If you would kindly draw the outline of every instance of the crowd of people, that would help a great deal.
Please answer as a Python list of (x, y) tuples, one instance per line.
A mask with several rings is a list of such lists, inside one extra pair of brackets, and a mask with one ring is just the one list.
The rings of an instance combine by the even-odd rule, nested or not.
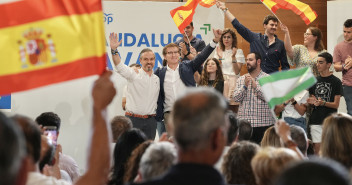
[[(94, 83), (92, 91), (92, 131), (88, 153), (88, 164), (84, 174), (80, 174), (78, 165), (73, 158), (62, 153), (62, 145), (48, 141), (48, 130), (52, 127), (56, 128), (55, 141), (60, 134), (61, 118), (55, 112), (44, 112), (35, 119), (20, 115), (9, 117), (0, 112), (0, 185), (69, 185), (73, 184), (106, 185), (140, 184), (145, 185), (179, 185), (183, 184), (202, 185), (206, 184), (213, 185), (238, 184), (252, 185), (323, 184), (330, 185), (335, 184), (348, 185), (352, 184), (352, 69), (352, 19), (346, 20), (343, 26), (344, 40), (335, 47), (333, 55), (329, 54), (322, 43), (322, 33), (318, 27), (309, 27), (304, 34), (304, 44), (292, 46), (289, 30), (284, 24), (280, 24), (281, 30), (286, 34), (283, 42), (275, 35), (280, 21), (273, 15), (266, 16), (263, 22), (264, 34), (253, 32), (240, 23), (223, 2), (217, 1), (216, 5), (233, 25), (234, 29), (213, 30), (214, 38), (207, 46), (203, 40), (193, 36), (193, 22), (185, 28), (184, 37), (174, 43), (170, 43), (163, 48), (164, 65), (153, 71), (155, 60), (154, 52), (147, 47), (140, 52), (140, 66), (127, 66), (122, 63), (118, 50), (121, 43), (116, 33), (111, 33), (109, 39), (115, 71), (127, 80), (127, 84), (123, 91), (124, 97), (122, 104), (126, 114), (115, 116), (109, 123), (106, 118), (106, 109), (116, 94), (116, 90), (110, 78), (112, 72), (108, 71), (101, 75)], [(290, 65), (297, 67), (310, 67), (317, 79), (317, 84), (270, 110), (258, 80), (280, 70), (290, 70)], [(250, 45), (250, 52), (246, 55), (238, 47), (235, 29)], [(347, 113), (338, 113), (341, 95), (346, 99)], [(334, 69), (343, 73), (342, 81), (331, 73)], [(243, 67), (249, 72), (240, 76)], [(234, 106), (238, 106), (238, 112), (233, 111)], [(154, 139), (159, 133), (159, 140)]]

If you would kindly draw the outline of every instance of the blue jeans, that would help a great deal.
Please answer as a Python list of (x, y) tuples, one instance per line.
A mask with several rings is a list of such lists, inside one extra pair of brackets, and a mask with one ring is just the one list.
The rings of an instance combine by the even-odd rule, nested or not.
[(302, 117), (300, 118), (294, 118), (288, 117), (284, 117), (284, 120), (290, 125), (295, 125), (300, 127), (304, 129), (307, 134), (307, 132), (306, 119)]
[(352, 116), (352, 87), (350, 86), (345, 86), (344, 84), (343, 89), (343, 94), (346, 102), (347, 112), (348, 114)]

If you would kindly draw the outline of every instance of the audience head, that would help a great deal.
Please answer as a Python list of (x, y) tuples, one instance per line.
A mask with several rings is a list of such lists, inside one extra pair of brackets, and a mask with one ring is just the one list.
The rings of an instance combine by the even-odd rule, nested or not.
[(278, 24), (278, 20), (276, 16), (272, 15), (268, 15), (264, 18), (263, 23), (263, 25), (265, 30), (265, 34), (270, 35), (274, 35), (277, 29)]
[(261, 57), (259, 53), (258, 53), (253, 52), (248, 54), (246, 59), (247, 69), (249, 73), (251, 73), (256, 70), (260, 70)]
[(238, 131), (238, 141), (250, 140), (250, 139), (252, 136), (253, 129), (251, 125), (247, 120), (241, 119), (239, 120)]
[(151, 144), (146, 150), (142, 157), (140, 162), (139, 169), (140, 174), (143, 181), (147, 181), (159, 176), (163, 175), (166, 171), (167, 172), (170, 167), (176, 163), (177, 155), (176, 149), (174, 145), (168, 142), (159, 142)]
[(222, 166), (222, 171), (228, 184), (239, 184), (252, 185), (256, 185), (255, 179), (251, 165), (251, 161), (252, 159), (260, 148), (257, 144), (246, 141), (241, 141), (233, 144), (228, 151), (224, 158)]
[(350, 115), (343, 113), (335, 113), (326, 118), (323, 123), (322, 136), (322, 140), (320, 150), (321, 156), (333, 159), (339, 162), (343, 165), (350, 169), (352, 168), (352, 134), (351, 136), (352, 130), (352, 118)]
[(8, 118), (0, 111), (0, 178), (0, 185), (21, 185), (26, 183), (27, 171), (25, 164), (26, 150), (25, 140), (24, 139), (23, 134), (17, 124), (15, 124), (12, 120)]
[(142, 157), (142, 156), (147, 148), (154, 142), (150, 140), (148, 140), (142, 143), (132, 151), (131, 156), (130, 156), (126, 165), (126, 172), (123, 179), (124, 183), (133, 182), (136, 177), (138, 174), (139, 164)]
[(328, 63), (332, 64), (333, 60), (333, 58), (331, 54), (327, 52), (322, 52), (324, 53), (321, 53), (317, 56), (320, 57), (321, 57), (325, 59), (326, 63)]
[(229, 120), (230, 125), (229, 126), (227, 140), (227, 145), (230, 146), (236, 139), (238, 135), (238, 121), (236, 117), (236, 114), (231, 111), (227, 111), (227, 115)]
[(307, 156), (308, 142), (307, 136), (303, 128), (300, 127), (295, 125), (290, 125), (291, 139), (292, 137), (293, 141), (297, 144), (297, 146), (304, 156)]
[(20, 126), (25, 137), (27, 151), (27, 155), (29, 156), (33, 163), (34, 164), (38, 163), (40, 158), (41, 150), (41, 134), (40, 130), (38, 126), (34, 121), (27, 117), (20, 115), (16, 115), (11, 118)]
[(269, 127), (265, 132), (264, 135), (260, 144), (261, 144), (261, 147), (265, 147), (269, 146), (276, 147), (281, 147), (280, 138), (276, 133), (274, 126)]
[[(199, 87), (195, 88), (189, 88), (185, 93), (185, 94), (177, 99), (173, 107), (172, 116), (171, 120), (174, 126), (174, 134), (175, 140), (179, 147), (179, 153), (187, 153), (188, 151), (197, 152), (208, 150), (212, 151), (207, 153), (209, 162), (215, 164), (222, 152), (223, 148), (226, 144), (227, 138), (228, 121), (225, 117), (227, 106), (226, 102), (223, 96), (213, 88), (203, 87)], [(211, 147), (215, 145), (217, 147)]]
[(298, 161), (299, 159), (298, 155), (292, 150), (286, 148), (282, 148), (266, 147), (266, 148), (259, 150), (252, 160), (251, 162), (251, 166), (253, 170), (255, 177), (257, 185), (268, 185), (272, 184), (273, 180), (279, 175), (281, 171), (291, 163), (295, 161)]
[(344, 29), (343, 27), (344, 37), (345, 41), (350, 42), (352, 41), (352, 19), (347, 19), (344, 23)]
[(185, 38), (186, 36), (184, 35), (187, 35), (188, 38), (194, 36), (192, 35), (194, 30), (193, 22), (190, 23), (190, 24), (186, 26), (184, 30), (184, 34), (183, 34)]
[(132, 127), (132, 121), (128, 118), (124, 116), (116, 116), (112, 119), (111, 124), (111, 125), (113, 141), (115, 144), (116, 142), (123, 132), (124, 133), (126, 131), (131, 129)]
[(227, 28), (225, 29), (224, 29), (219, 42), (220, 47), (222, 51), (225, 51), (226, 47), (224, 43), (225, 38), (226, 39), (230, 41), (226, 41), (231, 45), (231, 48), (237, 48), (237, 38), (236, 33), (231, 29)]
[(43, 127), (48, 126), (56, 126), (58, 131), (59, 132), (61, 124), (61, 120), (59, 116), (56, 113), (52, 112), (44, 112), (35, 119), (35, 121), (39, 124), (37, 125), (42, 125)]
[(123, 183), (123, 179), (125, 172), (125, 168), (127, 161), (129, 158), (133, 150), (140, 144), (147, 140), (146, 136), (141, 130), (133, 128), (133, 129), (127, 131), (122, 134), (119, 138), (115, 146), (114, 151), (114, 164), (112, 170), (112, 174), (111, 179), (108, 184), (121, 184)]
[(207, 86), (210, 79), (210, 74), (216, 74), (215, 81), (213, 86), (215, 87), (217, 82), (221, 80), (223, 81), (224, 80), (221, 66), (219, 60), (215, 58), (211, 58), (207, 59), (204, 65), (203, 71), (201, 75), (201, 80), (200, 85), (203, 86)]
[(305, 42), (308, 42), (309, 38), (310, 37), (311, 37), (315, 40), (314, 49), (314, 50), (318, 51), (322, 51), (324, 49), (324, 45), (322, 39), (323, 35), (320, 29), (316, 27), (309, 27), (304, 35), (305, 37)]
[(315, 159), (306, 160), (298, 162), (292, 165), (285, 170), (283, 172), (277, 179), (274, 185), (333, 185), (351, 185), (349, 178), (349, 174), (347, 170), (342, 166), (336, 162), (331, 160), (324, 159), (318, 158), (313, 158)]

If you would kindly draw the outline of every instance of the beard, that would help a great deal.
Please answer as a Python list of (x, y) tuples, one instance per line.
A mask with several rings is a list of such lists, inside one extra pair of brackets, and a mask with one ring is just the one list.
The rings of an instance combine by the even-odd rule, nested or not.
[(256, 66), (252, 66), (247, 64), (247, 69), (249, 73), (253, 72), (257, 67), (257, 64), (254, 65)]

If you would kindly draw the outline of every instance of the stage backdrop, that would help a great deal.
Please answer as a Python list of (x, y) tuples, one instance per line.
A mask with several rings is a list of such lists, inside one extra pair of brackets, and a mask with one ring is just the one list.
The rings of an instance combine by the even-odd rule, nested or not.
[[(86, 156), (91, 118), (91, 91), (92, 85), (97, 76), (90, 76), (92, 77), (83, 78), (19, 93), (12, 94), (11, 113), (6, 114), (24, 114), (34, 119), (42, 112), (52, 111), (57, 113), (62, 119), (62, 125), (58, 143), (63, 145), (63, 153), (70, 155), (77, 161), (82, 173), (86, 167)], [(179, 33), (177, 28), (171, 17), (169, 11), (185, 3), (165, 2), (119, 2), (107, 1), (103, 3), (104, 13), (103, 18), (105, 22), (106, 30), (105, 36), (108, 50), (110, 52), (108, 37), (111, 32), (117, 32), (119, 36), (123, 41), (122, 45), (119, 50), (123, 62), (127, 65), (138, 62), (138, 56), (140, 51), (144, 48), (148, 47), (155, 51), (157, 66), (160, 66), (162, 59), (162, 49), (165, 45), (182, 37)], [(212, 28), (224, 29), (224, 18), (222, 13), (216, 7), (206, 8), (198, 6), (194, 17), (195, 35), (203, 39), (207, 44), (213, 37)], [(122, 89), (127, 81), (115, 73), (112, 78), (118, 91), (117, 95), (108, 109), (109, 122), (114, 115), (124, 115), (121, 106), (121, 101)], [(108, 51), (108, 56), (111, 60), (111, 55)]]
[[(351, 19), (351, 13), (350, 11), (352, 7), (352, 1), (328, 1), (327, 4), (327, 49), (329, 53), (333, 54), (334, 48), (338, 43), (344, 40), (343, 33), (343, 24), (347, 19)], [(340, 105), (338, 111), (346, 113), (347, 112), (344, 98), (342, 97), (340, 101)], [(342, 79), (342, 75), (341, 72), (334, 72), (334, 75)]]

